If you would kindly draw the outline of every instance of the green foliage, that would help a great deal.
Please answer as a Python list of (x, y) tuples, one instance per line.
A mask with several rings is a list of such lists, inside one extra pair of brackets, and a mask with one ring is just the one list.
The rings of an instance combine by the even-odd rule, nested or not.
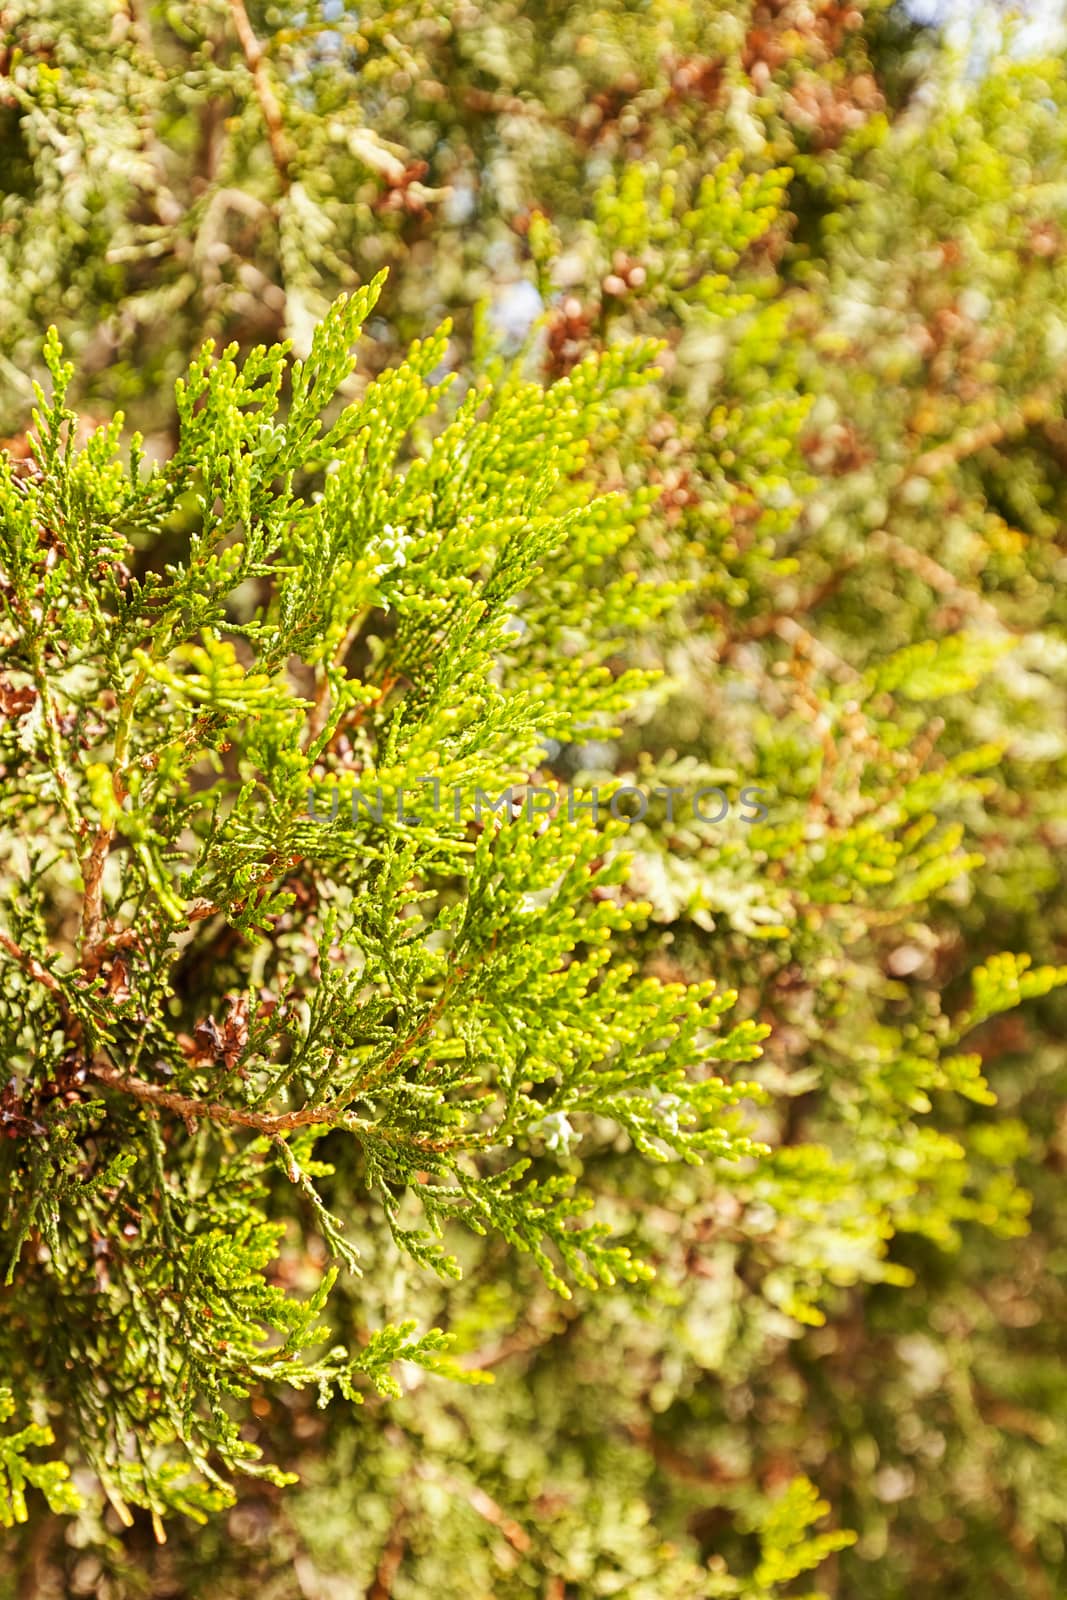
[[(52, 1512), (59, 1514), (76, 1512), (82, 1504), (81, 1498), (70, 1482), (70, 1470), (65, 1462), (55, 1460), (43, 1463), (25, 1457), (29, 1448), (54, 1444), (54, 1434), (49, 1426), (31, 1422), (17, 1431), (0, 1438), (0, 1524), (9, 1529), (16, 1523), (25, 1523), (28, 1517), (25, 1494), (26, 1486), (40, 1490)], [(8, 1422), (15, 1413), (15, 1402), (10, 1389), (0, 1387), (0, 1421)]]
[[(1057, 1593), (1064, 1587), (1062, 1252), (1065, 725), (1063, 572), (1063, 65), (988, 59), (976, 75), (889, 5), (537, 4), (120, 7), (55, 0), (5, 9), (0, 82), (4, 578), (2, 1019), (13, 1081), (2, 1101), (9, 1313), (0, 1359), (21, 1408), (52, 1421), (70, 1463), (89, 1458), (114, 1501), (168, 1519), (169, 1552), (151, 1556), (89, 1489), (78, 1529), (120, 1594), (153, 1584), (165, 1593), (290, 1594), (294, 1567), (324, 1591), (418, 1600), (456, 1587), (501, 1597), (796, 1595), (808, 1579), (832, 1595)], [(609, 797), (637, 784), (653, 799), (629, 825), (606, 819)], [(856, 1535), (815, 1532), (825, 1498)], [(76, 1571), (51, 1539), (58, 1588)], [(747, 788), (766, 815), (737, 816)]]
[[(544, 599), (560, 551), (569, 582), (594, 573), (630, 534), (626, 501), (594, 499), (574, 473), (614, 391), (645, 378), (645, 351), (619, 349), (546, 389), (516, 381), (476, 388), (405, 469), (396, 457), (413, 423), (440, 402), (441, 339), (427, 341), (324, 428), (318, 415), (351, 365), (349, 353), (375, 289), (339, 303), (289, 373), (283, 349), (200, 356), (177, 393), (182, 432), (176, 456), (148, 471), (118, 464), (115, 427), (99, 428), (81, 449), (64, 396), (71, 371), (49, 339), (55, 395), (36, 412), (36, 476), (3, 475), (8, 665), (33, 707), (9, 725), (7, 815), (32, 851), (7, 893), (5, 1032), (13, 1070), (8, 1118), (23, 1133), (5, 1152), (13, 1339), (5, 1362), (27, 1393), (39, 1371), (117, 1504), (206, 1511), (225, 1482), (212, 1464), (261, 1473), (231, 1405), (265, 1381), (356, 1397), (361, 1377), (391, 1393), (390, 1363), (437, 1365), (448, 1341), (436, 1333), (412, 1342), (412, 1324), (373, 1331), (363, 1349), (316, 1356), (331, 1274), (305, 1299), (273, 1280), (284, 1224), (270, 1217), (275, 1166), (303, 1197), (325, 1241), (351, 1271), (360, 1255), (315, 1185), (332, 1171), (315, 1149), (330, 1128), (350, 1137), (398, 1248), (450, 1277), (460, 1269), (441, 1243), (454, 1223), (497, 1234), (533, 1259), (558, 1293), (650, 1275), (603, 1223), (576, 1224), (592, 1202), (566, 1157), (572, 1141), (623, 1134), (646, 1157), (739, 1160), (761, 1151), (730, 1111), (754, 1091), (709, 1069), (752, 1057), (761, 1030), (747, 1023), (714, 1040), (730, 1001), (705, 984), (664, 984), (611, 957), (613, 940), (643, 915), (591, 818), (523, 815), (486, 825), (402, 805), (426, 773), (493, 794), (534, 772), (543, 727), (592, 727), (634, 690), (600, 665), (611, 638), (568, 630), (569, 652), (550, 711), (546, 692), (561, 631)], [(395, 811), (311, 821), (306, 799), (317, 782), (349, 786), (355, 774), (401, 797)], [(179, 521), (186, 552), (141, 579), (127, 567), (164, 518)], [(74, 1362), (39, 1351), (46, 1305), (72, 1324)], [(627, 613), (657, 610), (662, 598), (625, 584)], [(365, 677), (340, 677), (364, 625)], [(72, 750), (61, 730), (80, 710), (92, 716)], [(246, 936), (215, 984), (203, 969)], [(294, 674), (315, 668), (313, 701), (294, 692)], [(256, 584), (255, 606), (230, 617), (240, 587)], [(614, 624), (611, 584), (593, 629)], [(176, 1464), (195, 1468), (210, 1494), (176, 1476)], [(375, 563), (389, 538), (404, 562)], [(526, 629), (514, 645), (506, 623), (518, 614)], [(277, 408), (284, 379), (293, 398), (284, 419)]]

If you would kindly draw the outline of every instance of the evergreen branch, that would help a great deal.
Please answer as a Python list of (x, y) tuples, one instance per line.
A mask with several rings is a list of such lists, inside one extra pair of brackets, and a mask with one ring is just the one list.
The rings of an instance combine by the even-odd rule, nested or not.
[(205, 1101), (122, 1073), (104, 1058), (98, 1057), (92, 1064), (91, 1073), (97, 1080), (146, 1104), (169, 1110), (188, 1121), (209, 1121), (219, 1125), (244, 1127), (264, 1135), (273, 1136), (298, 1129), (339, 1127), (359, 1136), (408, 1147), (419, 1152), (437, 1154), (457, 1147), (460, 1141), (440, 1141), (402, 1133), (397, 1130), (353, 1116), (344, 1106), (324, 1105), (305, 1107), (290, 1112), (272, 1113), (250, 1110), (216, 1101)]

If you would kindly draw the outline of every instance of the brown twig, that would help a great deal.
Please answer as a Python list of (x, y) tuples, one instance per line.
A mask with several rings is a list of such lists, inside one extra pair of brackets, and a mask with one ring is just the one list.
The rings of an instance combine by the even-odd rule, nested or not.
[(113, 836), (113, 829), (102, 822), (97, 828), (92, 845), (83, 865), (84, 894), (82, 911), (81, 940), (84, 960), (87, 964), (91, 962), (97, 946), (103, 913), (103, 873)]
[(932, 589), (950, 598), (958, 610), (982, 617), (1004, 626), (994, 605), (980, 595), (964, 588), (956, 577), (933, 558), (884, 529), (877, 529), (868, 536), (868, 547), (889, 557), (900, 565), (915, 573)]
[(498, 1502), (477, 1484), (466, 1484), (451, 1475), (440, 1475), (425, 1463), (419, 1463), (415, 1469), (418, 1476), (426, 1481), (436, 1482), (449, 1493), (464, 1498), (474, 1511), (502, 1533), (515, 1550), (523, 1554), (529, 1551), (532, 1541), (525, 1529), (500, 1506)]
[(727, 613), (719, 608), (715, 609), (727, 630), (723, 645), (718, 649), (719, 665), (725, 665), (738, 646), (759, 640), (776, 631), (782, 621), (809, 615), (835, 594), (845, 579), (858, 565), (858, 559), (846, 557), (826, 579), (807, 594), (799, 598), (785, 611), (771, 611), (755, 618), (733, 633), (728, 630)]
[[(103, 874), (115, 831), (114, 824), (102, 818), (97, 827), (92, 845), (82, 865), (84, 888), (81, 928), (81, 944), (83, 963), (91, 963), (99, 941), (103, 912)], [(118, 710), (114, 743), (111, 782), (113, 799), (117, 809), (121, 809), (128, 791), (123, 777), (132, 718), (138, 695), (145, 681), (145, 670), (138, 668)]]
[(0, 931), (0, 944), (25, 971), (31, 978), (40, 983), (52, 993), (59, 996), (63, 995), (62, 987), (53, 974), (31, 955), (26, 952), (5, 932)]
[(463, 97), (465, 106), (472, 111), (498, 116), (503, 115), (522, 116), (541, 121), (548, 120), (548, 115), (544, 108), (532, 100), (527, 100), (518, 96), (498, 93), (478, 88), (468, 88)]
[(933, 477), (990, 446), (1019, 435), (1034, 423), (1050, 420), (1058, 416), (1063, 394), (1064, 380), (1063, 375), (1034, 391), (1009, 418), (990, 420), (950, 441), (920, 455), (911, 466), (907, 477)]
[[(348, 733), (362, 724), (368, 713), (382, 705), (390, 692), (400, 679), (400, 674), (388, 668), (384, 674), (375, 699), (358, 704), (336, 729), (334, 734)], [(325, 690), (326, 699), (320, 723), (316, 727), (316, 711), (312, 712), (311, 729), (306, 743), (310, 746), (318, 736), (325, 723), (328, 706), (328, 681)]]
[[(304, 748), (309, 748), (320, 735), (326, 723), (331, 703), (330, 682), (328, 673), (324, 670), (317, 684), (313, 706), (309, 718)], [(356, 640), (369, 614), (370, 608), (364, 608), (356, 614), (334, 652), (332, 661), (334, 668), (340, 668)], [(379, 703), (387, 691), (383, 688), (374, 704)]]
[(32, 955), (22, 949), (10, 935), (0, 930), (0, 946), (18, 963), (31, 979), (39, 983), (54, 996), (65, 1028), (73, 1041), (80, 1042), (82, 1026), (80, 1020), (73, 1015), (64, 989), (54, 974)]
[[(94, 1079), (145, 1104), (172, 1111), (187, 1121), (211, 1121), (221, 1126), (243, 1126), (269, 1136), (308, 1126), (341, 1126), (352, 1133), (402, 1143), (428, 1153), (439, 1153), (455, 1145), (456, 1141), (441, 1141), (407, 1134), (355, 1116), (343, 1105), (306, 1106), (289, 1112), (269, 1113), (202, 1099), (121, 1072), (105, 1055), (97, 1055), (89, 1069)], [(0, 946), (33, 978), (57, 998), (66, 1020), (71, 1016), (61, 983), (41, 962), (20, 947), (11, 936), (0, 929)], [(399, 1065), (410, 1048), (420, 1041), (441, 1016), (450, 985), (405, 1039), (396, 1045), (373, 1075), (376, 1082)]]
[(383, 1061), (349, 1090), (346, 1103), (303, 1107), (292, 1111), (272, 1113), (201, 1099), (121, 1073), (105, 1056), (92, 1063), (92, 1075), (102, 1082), (133, 1096), (139, 1101), (173, 1111), (187, 1121), (207, 1120), (225, 1126), (241, 1126), (269, 1136), (308, 1126), (339, 1126), (354, 1134), (398, 1142), (428, 1153), (439, 1153), (455, 1146), (457, 1141), (441, 1141), (404, 1134), (355, 1116), (346, 1108), (352, 1100), (366, 1095), (391, 1075), (408, 1053), (430, 1033), (442, 1014), (455, 984), (466, 974), (466, 969), (457, 965), (449, 975), (437, 999), (412, 1030), (396, 1044)]
[(230, 0), (230, 10), (235, 30), (251, 75), (266, 127), (271, 153), (283, 192), (290, 188), (292, 155), (279, 103), (271, 83), (264, 49), (253, 29), (243, 0)]
[(274, 1135), (308, 1126), (337, 1126), (355, 1134), (403, 1144), (427, 1153), (438, 1153), (453, 1147), (457, 1141), (441, 1141), (407, 1134), (355, 1116), (342, 1104), (307, 1106), (285, 1113), (260, 1112), (216, 1101), (206, 1101), (122, 1073), (105, 1057), (98, 1057), (91, 1066), (92, 1076), (109, 1087), (122, 1091), (143, 1103), (171, 1111), (188, 1121), (210, 1121), (218, 1125), (246, 1127), (260, 1134)]

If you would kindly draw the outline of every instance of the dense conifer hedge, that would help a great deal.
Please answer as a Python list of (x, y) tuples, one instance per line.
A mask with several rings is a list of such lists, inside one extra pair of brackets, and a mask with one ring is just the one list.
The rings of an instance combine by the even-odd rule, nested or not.
[(844, 1597), (1055, 1595), (1064, 1587), (1062, 1221), (1067, 768), (1064, 487), (1067, 80), (1060, 60), (967, 55), (883, 3), (319, 4), (49, 0), (0, 10), (0, 646), (0, 1021), (5, 1047), (0, 1353), (0, 1594), (236, 1597)]

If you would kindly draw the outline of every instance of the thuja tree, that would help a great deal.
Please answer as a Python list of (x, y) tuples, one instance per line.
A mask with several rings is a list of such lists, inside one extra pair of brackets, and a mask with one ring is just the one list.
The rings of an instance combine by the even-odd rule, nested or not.
[[(1062, 960), (1052, 927), (1012, 913), (1000, 886), (1029, 859), (991, 779), (1020, 698), (1004, 699), (1006, 633), (977, 590), (973, 544), (944, 541), (970, 461), (1030, 415), (1008, 368), (955, 342), (940, 305), (894, 340), (856, 309), (914, 305), (916, 272), (932, 301), (949, 292), (945, 257), (915, 259), (942, 147), (971, 150), (949, 186), (964, 222), (991, 142), (998, 89), (955, 123), (889, 138), (895, 97), (908, 89), (882, 8), (685, 9), (463, 13), (248, 14), (239, 6), (112, 14), (58, 5), (23, 21), (8, 65), (11, 165), (8, 348), (18, 370), (33, 364), (43, 321), (62, 320), (93, 407), (127, 400), (156, 457), (182, 456), (170, 382), (205, 327), (244, 344), (289, 331), (303, 354), (333, 285), (393, 261), (368, 358), (380, 367), (447, 302), (495, 287), (498, 327), (547, 307), (541, 370), (555, 378), (621, 334), (666, 338), (659, 388), (614, 420), (584, 471), (605, 486), (660, 484), (656, 508), (638, 499), (635, 539), (599, 548), (599, 580), (634, 569), (692, 594), (602, 659), (614, 672), (668, 663), (675, 687), (666, 709), (642, 690), (627, 742), (611, 741), (570, 690), (571, 720), (549, 713), (549, 688), (593, 624), (587, 598), (552, 584), (512, 613), (504, 661), (560, 627), (523, 761), (500, 724), (461, 781), (527, 779), (547, 737), (559, 777), (608, 786), (635, 763), (647, 788), (760, 782), (775, 800), (763, 826), (707, 825), (679, 805), (627, 830), (629, 890), (650, 901), (654, 922), (614, 930), (627, 961), (672, 984), (724, 979), (740, 989), (738, 1012), (772, 1025), (764, 1059), (748, 1068), (775, 1096), (756, 1129), (774, 1153), (702, 1174), (650, 1163), (637, 1135), (597, 1138), (565, 1109), (540, 1130), (545, 1150), (628, 1228), (630, 1245), (659, 1267), (658, 1286), (562, 1318), (513, 1252), (465, 1252), (466, 1286), (439, 1297), (428, 1274), (403, 1278), (402, 1300), (452, 1328), (466, 1366), (524, 1378), (472, 1394), (460, 1424), (436, 1383), (389, 1407), (404, 1432), (351, 1423), (348, 1402), (325, 1411), (257, 1396), (245, 1429), (314, 1481), (291, 1513), (321, 1563), (383, 1593), (447, 1592), (460, 1561), (492, 1592), (536, 1593), (547, 1572), (584, 1592), (759, 1592), (825, 1551), (802, 1542), (817, 1497), (798, 1483), (774, 1511), (758, 1496), (806, 1470), (844, 1499), (884, 1582), (989, 1581), (988, 1553), (932, 1580), (927, 1511), (905, 1523), (917, 1461), (936, 1462), (938, 1432), (964, 1484), (987, 1432), (954, 1419), (923, 1428), (923, 1372), (964, 1369), (944, 1318), (986, 1268), (973, 1231), (940, 1306), (943, 1253), (975, 1219), (1018, 1237), (1027, 1203), (1007, 1172), (1030, 1138), (1022, 1121), (991, 1117), (980, 1058), (1000, 1048), (982, 1019), (1053, 979), (983, 953), (1031, 948)], [(378, 752), (384, 713), (413, 690), (400, 600), (379, 587), (323, 654), (335, 667), (297, 681), (320, 760), (295, 771), (290, 797), (313, 778), (320, 840), (339, 766), (398, 826), (393, 785), (438, 776), (447, 807), (457, 773)], [(397, 1316), (395, 1229), (418, 1228), (368, 1181), (366, 1141), (333, 1133), (300, 1211), (310, 1251), (280, 1261), (313, 1294), (319, 1253), (358, 1229), (367, 1277), (334, 1285), (336, 1322), (364, 1328)], [(251, 945), (276, 929), (244, 921), (250, 896), (239, 892), (235, 933), (184, 956), (187, 1050), (155, 1053), (215, 1102), (248, 1044)], [(1050, 306), (1048, 189), (1021, 190), (1006, 168), (992, 173), (989, 240), (1004, 241), (1005, 183), (1017, 210), (1020, 247), (999, 256), (994, 296), (1013, 295), (1021, 351)], [(181, 500), (128, 527), (138, 577), (186, 558)], [(275, 1518), (262, 1557), (209, 1541), (198, 1552), (243, 1587), (285, 1571), (294, 1538)], [(184, 680), (264, 671), (242, 647), (222, 669), (204, 639), (140, 688), (165, 708)], [(1023, 132), (1012, 100), (1003, 132), (1032, 167), (1049, 132), (1036, 109), (1057, 87), (1022, 72)], [(238, 575), (224, 638), (253, 645), (266, 574)], [(996, 1486), (987, 1499), (1016, 1580), (1035, 1515), (1054, 1531), (1054, 1507), (1005, 1520)], [(381, 566), (415, 583), (406, 521), (390, 504)], [(1047, 594), (1046, 542), (1028, 570), (994, 526), (990, 558)], [(349, 677), (378, 693), (333, 740), (326, 720)], [(75, 770), (109, 764), (117, 701), (93, 723)], [(216, 775), (195, 768), (201, 808), (246, 778), (228, 750)], [(919, 1271), (911, 1292), (845, 1299), (846, 1287)], [(973, 844), (994, 811), (999, 872), (983, 877)], [(273, 1217), (292, 1208), (283, 1152), (271, 1144)], [(11, 383), (14, 453), (26, 460), (25, 400)], [(984, 434), (967, 408), (996, 392), (1005, 411)], [(177, 864), (154, 858), (164, 891), (191, 869), (187, 841)], [(904, 1527), (888, 1560), (878, 1540), (890, 1504)], [(385, 1060), (411, 1018), (379, 1016)], [(851, 1388), (849, 1461), (833, 1395)], [(310, 907), (293, 886), (281, 947)], [(115, 815), (108, 856), (139, 858)], [(930, 1489), (935, 1527), (965, 1498)], [(188, 884), (194, 906), (229, 908), (216, 889)], [(239, 888), (264, 897), (287, 890), (281, 873)], [(11, 935), (23, 955), (50, 970), (43, 945)], [(863, 1324), (886, 1306), (885, 1335), (868, 1343)], [(465, 875), (445, 850), (446, 900)], [(337, 970), (319, 953), (307, 987)], [(313, 1110), (316, 1078), (292, 1077)], [(121, 947), (117, 993), (133, 985)], [(921, 338), (929, 367), (907, 365)]]
[[(439, 1241), (454, 1219), (530, 1253), (555, 1289), (640, 1278), (647, 1269), (576, 1217), (586, 1203), (552, 1161), (584, 1120), (620, 1130), (646, 1155), (733, 1160), (758, 1151), (728, 1110), (749, 1092), (714, 1069), (752, 1058), (760, 1030), (749, 1022), (718, 1032), (729, 1001), (710, 985), (666, 985), (611, 959), (611, 937), (647, 909), (625, 896), (600, 832), (547, 788), (514, 798), (535, 767), (540, 741), (608, 718), (636, 685), (603, 669), (613, 630), (654, 614), (664, 597), (624, 578), (603, 583), (592, 619), (578, 597), (629, 532), (635, 506), (589, 495), (573, 477), (589, 437), (611, 421), (607, 396), (641, 376), (648, 356), (639, 346), (585, 365), (549, 389), (516, 380), (473, 388), (435, 441), (399, 472), (397, 448), (439, 401), (443, 336), (428, 339), (326, 427), (322, 424), (374, 290), (340, 303), (289, 374), (283, 349), (254, 351), (242, 366), (207, 349), (178, 391), (182, 442), (170, 463), (145, 472), (135, 438), (128, 470), (115, 457), (121, 418), (74, 447), (75, 417), (63, 405), (70, 372), (50, 343), (54, 396), (40, 405), (30, 471), (4, 470), (6, 825), (10, 842), (4, 1027), (13, 1075), (4, 1100), (8, 1248), (5, 1368), (21, 1404), (46, 1396), (120, 1508), (189, 1509), (218, 1503), (223, 1466), (256, 1471), (230, 1402), (273, 1380), (357, 1399), (363, 1378), (386, 1385), (393, 1360), (439, 1365), (443, 1340), (390, 1325), (317, 1354), (332, 1274), (303, 1299), (268, 1276), (279, 1245), (278, 1188), (286, 1183), (340, 1264), (356, 1270), (360, 1248), (316, 1188), (327, 1129), (349, 1136), (399, 1249), (447, 1275), (458, 1269)], [(184, 548), (164, 569), (135, 573), (137, 546), (166, 525)], [(354, 677), (341, 667), (362, 644), (368, 664)], [(380, 611), (389, 631), (361, 634)], [(308, 698), (291, 680), (306, 665)]]
[[(160, 1536), (168, 1512), (202, 1516), (226, 1504), (235, 1472), (286, 1483), (285, 1461), (263, 1460), (241, 1423), (282, 1386), (358, 1404), (365, 1386), (396, 1394), (395, 1362), (461, 1377), (439, 1330), (330, 1313), (337, 1270), (361, 1271), (352, 1217), (332, 1209), (325, 1139), (341, 1140), (348, 1183), (380, 1212), (377, 1267), (389, 1249), (447, 1277), (458, 1274), (454, 1224), (528, 1252), (556, 1293), (647, 1278), (651, 1269), (584, 1211), (568, 1152), (582, 1141), (584, 1173), (614, 1166), (619, 1135), (645, 1159), (757, 1163), (734, 1188), (821, 1221), (864, 1246), (835, 1192), (850, 1176), (813, 1149), (785, 1162), (751, 1137), (732, 1108), (761, 1094), (736, 1068), (757, 1056), (764, 1026), (721, 1023), (736, 996), (636, 973), (610, 946), (649, 911), (624, 885), (624, 861), (589, 806), (534, 780), (544, 743), (600, 729), (644, 683), (604, 669), (617, 629), (646, 623), (672, 596), (613, 569), (642, 503), (592, 496), (579, 473), (587, 449), (620, 427), (609, 397), (648, 378), (648, 347), (624, 346), (545, 388), (512, 371), (478, 382), (402, 466), (397, 452), (443, 402), (441, 335), (324, 421), (376, 289), (339, 304), (291, 370), (284, 349), (202, 354), (179, 387), (180, 443), (173, 460), (146, 470), (136, 434), (127, 467), (117, 454), (121, 417), (77, 445), (77, 417), (64, 405), (71, 372), (50, 335), (51, 396), (41, 394), (27, 462), (4, 464), (5, 760), (8, 855), (4, 1026), (13, 1074), (3, 1095), (7, 1215), (5, 1406), (29, 1420), (6, 1440), (7, 1517), (24, 1518), (26, 1486), (42, 1490), (53, 1512), (77, 1508), (67, 1462), (85, 1460), (122, 1521), (144, 1506)], [(1062, 975), (1005, 958), (977, 973), (974, 1006), (913, 1056), (910, 1082), (944, 1082), (986, 1099), (976, 1057), (952, 1053), (955, 1041), (991, 1013), (1049, 989)], [(823, 1508), (800, 1477), (774, 1511), (748, 1514), (764, 1540), (751, 1593), (768, 1593), (847, 1539), (804, 1532)], [(772, 1299), (805, 1321), (804, 1257), (794, 1249)], [(286, 1281), (286, 1230), (319, 1246), (313, 1284)], [(911, 1206), (917, 1187), (889, 1167), (867, 1205)], [(908, 658), (869, 685), (873, 696), (908, 686)], [(163, 566), (143, 560), (163, 542), (175, 557)], [(582, 594), (595, 575), (599, 601), (591, 613)], [(40, 1458), (56, 1431), (62, 1455)], [(942, 1193), (938, 1227), (955, 1208)]]

